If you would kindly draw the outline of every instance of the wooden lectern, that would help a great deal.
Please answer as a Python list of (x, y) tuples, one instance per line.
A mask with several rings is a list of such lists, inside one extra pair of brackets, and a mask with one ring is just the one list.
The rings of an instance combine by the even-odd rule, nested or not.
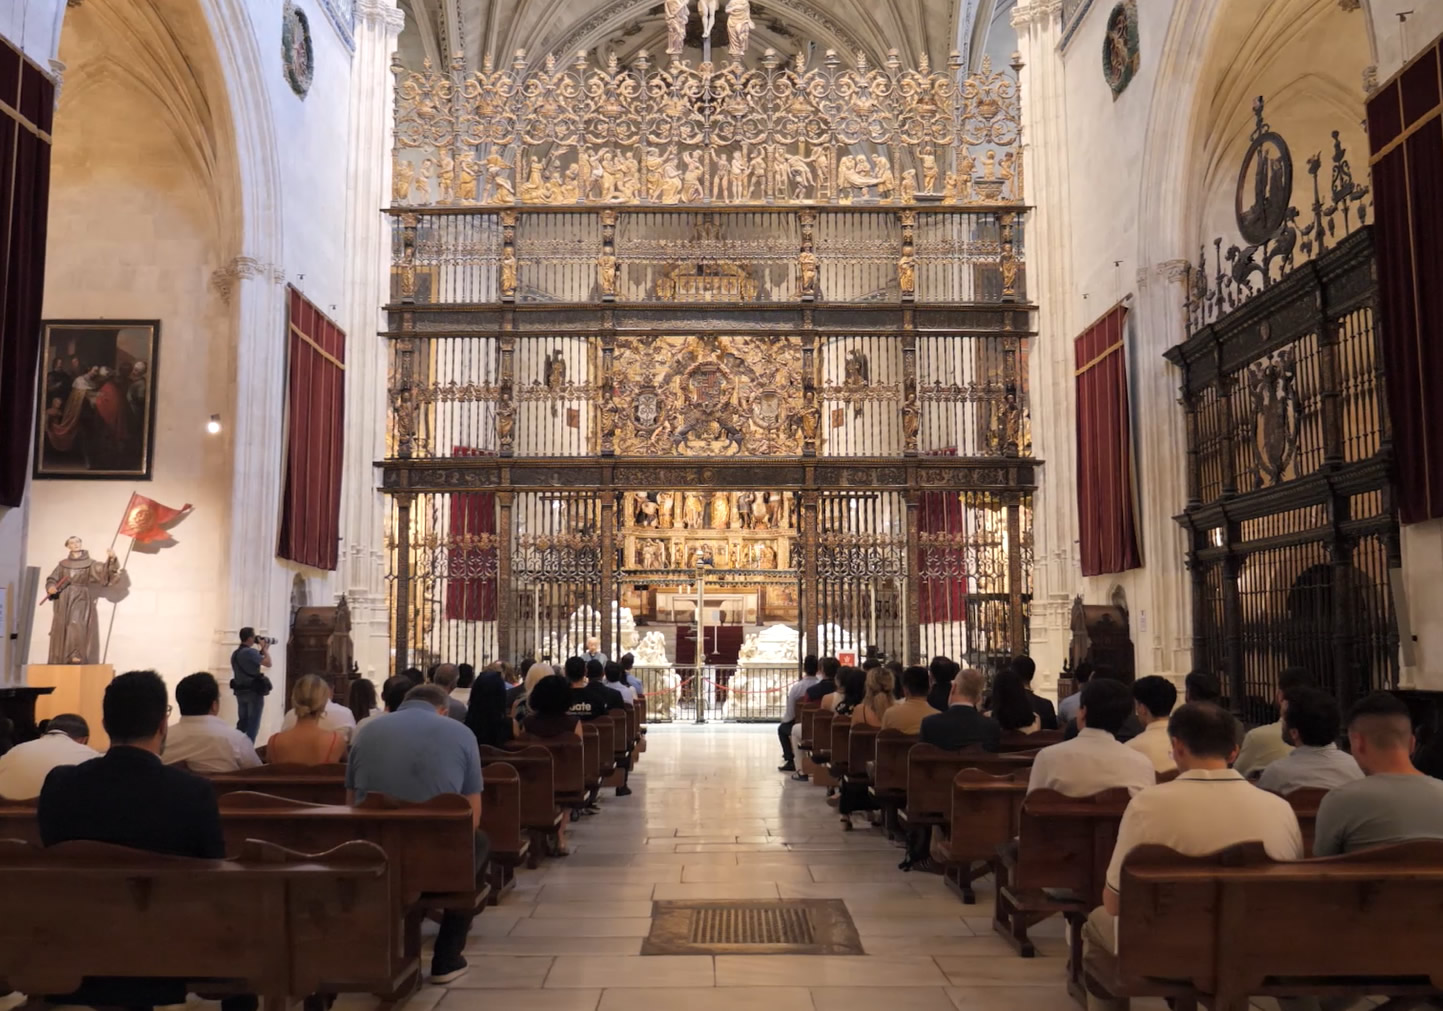
[(114, 676), (114, 666), (106, 664), (84, 665), (49, 665), (33, 664), (26, 667), (27, 684), (32, 687), (52, 687), (54, 691), (36, 698), (36, 719), (40, 720), (64, 713), (75, 713), (85, 718), (90, 728), (90, 746), (103, 753), (110, 744), (102, 724), (103, 698), (106, 687)]

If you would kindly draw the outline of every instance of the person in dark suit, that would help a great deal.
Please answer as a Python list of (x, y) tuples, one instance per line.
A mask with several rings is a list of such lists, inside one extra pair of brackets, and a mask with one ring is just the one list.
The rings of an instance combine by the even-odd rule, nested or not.
[[(214, 789), (206, 780), (161, 762), (170, 708), (165, 683), (155, 671), (132, 671), (112, 679), (103, 697), (103, 725), (112, 742), (107, 753), (82, 765), (57, 767), (47, 776), (36, 804), (40, 839), (45, 847), (76, 840), (98, 841), (161, 854), (208, 859), (224, 859), (225, 845)], [(74, 994), (48, 998), (52, 1003), (136, 1007), (184, 1003), (187, 990), (185, 979), (87, 978)], [(255, 996), (233, 996), (221, 1002), (225, 1011), (256, 1008)]]
[(1060, 726), (1056, 710), (1052, 702), (1046, 698), (1033, 692), (1031, 687), (1036, 668), (1035, 661), (1025, 655), (1012, 658), (1010, 668), (1011, 672), (1019, 677), (1025, 687), (1033, 709), (1040, 721), (1040, 729), (1044, 731), (1058, 730)]
[(986, 679), (980, 670), (969, 668), (960, 672), (953, 681), (947, 710), (923, 719), (920, 730), (920, 741), (948, 750), (959, 750), (970, 745), (979, 745), (985, 750), (995, 752), (999, 750), (1001, 731), (1000, 725), (993, 719), (982, 714), (979, 707)]
[(961, 668), (958, 664), (946, 657), (934, 656), (928, 667), (932, 680), (932, 686), (927, 697), (928, 703), (940, 712), (944, 712), (949, 708), (950, 696), (952, 685)]

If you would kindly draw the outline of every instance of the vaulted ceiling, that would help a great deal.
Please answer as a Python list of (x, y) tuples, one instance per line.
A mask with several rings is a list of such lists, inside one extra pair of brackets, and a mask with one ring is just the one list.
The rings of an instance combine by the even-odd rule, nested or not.
[[(530, 60), (537, 63), (550, 53), (568, 61), (583, 49), (603, 59), (614, 53), (624, 64), (643, 48), (655, 58), (665, 53), (666, 37), (661, 0), (401, 0), (409, 20), (401, 41), (401, 57), (406, 66), (417, 67), (427, 58), (437, 65), (454, 52), (462, 53), (468, 68), (479, 68), (487, 54), (499, 65), (508, 64), (516, 49), (525, 49)], [(873, 65), (884, 62), (889, 49), (896, 48), (908, 66), (924, 51), (939, 69), (970, 30), (970, 22), (959, 32), (958, 17), (968, 18), (978, 5), (976, 0), (752, 0), (754, 29), (748, 54), (753, 62), (769, 47), (788, 57), (802, 51), (814, 62), (833, 48), (847, 64), (863, 53)], [(699, 19), (694, 4), (686, 57), (697, 62), (701, 54)], [(714, 48), (725, 42), (718, 26)], [(714, 59), (721, 61), (726, 55), (718, 49)]]

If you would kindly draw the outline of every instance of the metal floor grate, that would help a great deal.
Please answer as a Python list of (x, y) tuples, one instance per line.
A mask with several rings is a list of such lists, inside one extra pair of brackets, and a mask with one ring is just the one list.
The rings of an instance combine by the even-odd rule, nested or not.
[(654, 901), (652, 928), (642, 947), (643, 955), (692, 954), (864, 954), (855, 926), (842, 900), (801, 899), (776, 901)]
[(690, 942), (694, 944), (791, 944), (810, 945), (815, 943), (816, 929), (810, 909), (796, 906), (772, 906), (738, 907), (734, 906), (698, 909), (691, 922)]

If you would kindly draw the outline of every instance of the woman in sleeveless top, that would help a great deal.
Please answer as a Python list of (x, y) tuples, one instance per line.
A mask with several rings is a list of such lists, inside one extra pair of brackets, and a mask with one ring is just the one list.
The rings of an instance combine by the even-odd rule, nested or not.
[(298, 720), (295, 726), (272, 735), (268, 742), (266, 759), (269, 764), (287, 764), (318, 765), (339, 762), (347, 750), (347, 739), (341, 732), (320, 729), (320, 720), (332, 695), (330, 685), (317, 675), (307, 675), (297, 681), (292, 691), (291, 701)]

